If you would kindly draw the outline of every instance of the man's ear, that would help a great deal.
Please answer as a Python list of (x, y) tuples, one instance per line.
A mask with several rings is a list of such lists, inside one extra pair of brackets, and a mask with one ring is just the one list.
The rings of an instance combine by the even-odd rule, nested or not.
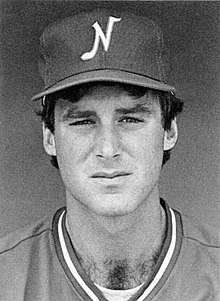
[(171, 150), (175, 145), (177, 141), (178, 137), (178, 130), (177, 126), (176, 117), (173, 121), (172, 119), (170, 130), (166, 130), (165, 132), (164, 139), (164, 151), (169, 150)]
[(56, 152), (55, 139), (54, 135), (51, 131), (51, 130), (46, 127), (44, 123), (43, 125), (43, 143), (45, 151), (51, 156), (56, 156)]

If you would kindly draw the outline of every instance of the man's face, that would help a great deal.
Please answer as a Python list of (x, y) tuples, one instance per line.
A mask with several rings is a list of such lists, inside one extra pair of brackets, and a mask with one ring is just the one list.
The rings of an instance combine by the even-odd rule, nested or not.
[(125, 215), (132, 212), (144, 202), (153, 197), (158, 197), (158, 184), (164, 149), (169, 149), (174, 145), (164, 131), (161, 121), (161, 112), (159, 102), (149, 94), (137, 99), (129, 95), (118, 86), (113, 87), (105, 86), (96, 86), (89, 95), (83, 96), (79, 101), (74, 103), (66, 100), (58, 100), (55, 109), (55, 130), (53, 135), (48, 128), (44, 128), (44, 145), (48, 154), (57, 156), (60, 172), (66, 189), (67, 201), (77, 203), (98, 214), (108, 216)]

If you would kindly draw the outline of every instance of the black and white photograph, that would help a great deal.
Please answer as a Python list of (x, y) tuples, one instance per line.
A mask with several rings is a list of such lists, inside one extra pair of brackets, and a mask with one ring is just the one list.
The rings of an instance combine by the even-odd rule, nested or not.
[(193, 301), (220, 301), (220, 134), (220, 93), (219, 89), (220, 67), (219, 53), (220, 47), (219, 1), (142, 1), (0, 0), (1, 31), (0, 36), (0, 211), (0, 301)]

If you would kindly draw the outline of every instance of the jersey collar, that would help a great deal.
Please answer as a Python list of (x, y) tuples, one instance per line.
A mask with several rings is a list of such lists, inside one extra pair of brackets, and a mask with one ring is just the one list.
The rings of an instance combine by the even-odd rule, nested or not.
[[(128, 301), (144, 301), (151, 300), (152, 297), (157, 294), (163, 285), (167, 280), (176, 262), (180, 251), (182, 239), (182, 229), (179, 214), (169, 207), (165, 201), (161, 200), (161, 204), (165, 210), (167, 223), (166, 230), (166, 237), (152, 277), (138, 290), (136, 294), (131, 297)], [(67, 276), (71, 282), (74, 288), (84, 300), (101, 301), (106, 301), (106, 299), (98, 288), (83, 271), (77, 259), (74, 249), (67, 231), (65, 222), (66, 216), (66, 209), (62, 208), (55, 214), (53, 222), (53, 233), (57, 255), (60, 262)]]

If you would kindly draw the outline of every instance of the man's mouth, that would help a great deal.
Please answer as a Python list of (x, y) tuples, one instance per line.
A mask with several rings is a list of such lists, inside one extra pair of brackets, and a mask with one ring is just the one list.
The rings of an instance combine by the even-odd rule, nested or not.
[(90, 177), (93, 178), (101, 178), (112, 179), (118, 177), (130, 176), (128, 175), (132, 174), (127, 172), (121, 171), (115, 171), (113, 172), (99, 172), (95, 173)]

